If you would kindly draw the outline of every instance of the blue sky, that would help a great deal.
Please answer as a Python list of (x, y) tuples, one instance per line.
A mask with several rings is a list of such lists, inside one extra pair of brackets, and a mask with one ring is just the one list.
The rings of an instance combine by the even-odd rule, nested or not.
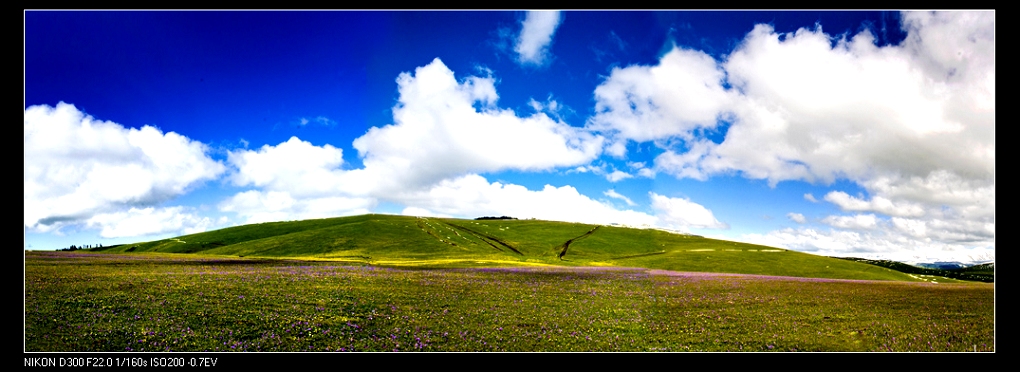
[(994, 12), (723, 12), (283, 11), (25, 11), (25, 248), (36, 249), (143, 241), (249, 223), (375, 213), (463, 217), (490, 215), (654, 227), (828, 255), (917, 260), (989, 261), (994, 259), (995, 64), (994, 59)]

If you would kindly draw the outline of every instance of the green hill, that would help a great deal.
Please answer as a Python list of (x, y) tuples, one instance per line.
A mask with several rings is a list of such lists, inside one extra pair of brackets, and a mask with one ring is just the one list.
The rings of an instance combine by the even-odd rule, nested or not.
[(523, 265), (602, 266), (638, 267), (684, 271), (734, 273), (824, 278), (915, 281), (906, 274), (879, 266), (757, 245), (718, 240), (657, 230), (533, 220), (472, 220), (384, 215), (376, 214), (312, 220), (265, 223), (239, 226), (163, 240), (96, 249), (106, 252), (157, 253), (178, 253), (250, 257), (331, 260), (390, 266), (461, 267)]

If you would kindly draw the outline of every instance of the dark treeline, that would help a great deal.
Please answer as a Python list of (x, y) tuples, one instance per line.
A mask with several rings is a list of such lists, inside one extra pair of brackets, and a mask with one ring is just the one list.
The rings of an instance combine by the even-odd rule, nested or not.
[(103, 248), (102, 244), (97, 244), (99, 245), (87, 245), (79, 246), (71, 245), (70, 247), (59, 249), (61, 251), (74, 251), (84, 249)]
[(481, 217), (475, 218), (475, 220), (517, 220), (517, 218), (508, 216), (493, 217), (491, 216), (485, 216)]

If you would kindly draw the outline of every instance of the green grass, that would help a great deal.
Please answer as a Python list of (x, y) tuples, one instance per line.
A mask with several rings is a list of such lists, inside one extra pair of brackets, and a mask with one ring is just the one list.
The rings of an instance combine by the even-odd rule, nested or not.
[(363, 215), (350, 217), (246, 225), (156, 241), (105, 248), (102, 252), (153, 253), (187, 253), (196, 255), (327, 260), (388, 266), (449, 268), (460, 267), (539, 265), (574, 266), (617, 266), (703, 272), (735, 273), (822, 278), (917, 281), (921, 279), (879, 266), (768, 247), (665, 232), (658, 230), (532, 220), (469, 220), (383, 215)]
[(993, 285), (984, 283), (943, 284), (891, 281), (854, 281), (704, 273), (681, 273), (647, 269), (546, 267), (443, 269), (390, 268), (337, 262), (253, 259), (158, 253), (120, 254), (65, 252), (25, 252), (25, 351), (616, 351), (995, 351)]

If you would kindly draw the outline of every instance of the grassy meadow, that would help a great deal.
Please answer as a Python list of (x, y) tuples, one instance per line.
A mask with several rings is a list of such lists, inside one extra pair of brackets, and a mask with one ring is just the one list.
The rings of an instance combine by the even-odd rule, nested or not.
[(987, 283), (923, 279), (878, 266), (771, 248), (657, 231), (541, 221), (492, 220), (482, 221), (371, 215), (345, 218), (250, 225), (151, 242), (80, 252), (25, 252), (25, 351), (730, 351), (994, 351), (994, 286)]

